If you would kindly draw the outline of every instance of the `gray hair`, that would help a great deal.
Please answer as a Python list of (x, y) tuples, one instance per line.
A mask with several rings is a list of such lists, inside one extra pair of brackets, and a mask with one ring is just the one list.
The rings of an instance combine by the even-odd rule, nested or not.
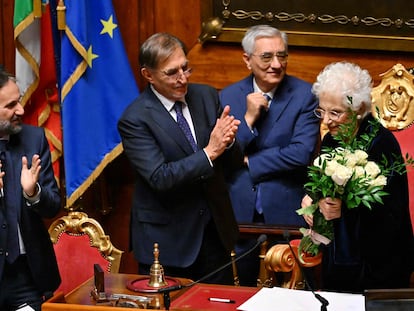
[[(312, 85), (312, 93), (318, 98), (323, 93), (328, 93), (337, 95), (342, 97), (342, 104), (354, 111), (358, 111), (362, 105), (365, 105), (365, 111), (363, 117), (370, 113), (371, 109), (371, 101), (372, 79), (368, 71), (355, 64), (347, 62), (336, 62), (328, 65), (320, 72), (315, 83)], [(350, 105), (349, 98), (352, 97), (352, 105)]]
[(162, 61), (168, 58), (173, 52), (179, 48), (183, 50), (184, 54), (188, 53), (184, 44), (181, 40), (174, 36), (170, 34), (161, 32), (163, 33), (157, 33), (148, 38), (142, 45), (140, 49), (139, 56), (139, 61), (141, 68), (146, 67), (154, 69), (157, 68), (158, 64)]
[(284, 42), (286, 53), (288, 50), (288, 39), (286, 33), (268, 25), (257, 25), (249, 28), (245, 34), (244, 38), (242, 40), (242, 46), (245, 53), (249, 55), (253, 55), (256, 40), (262, 38), (280, 37)]

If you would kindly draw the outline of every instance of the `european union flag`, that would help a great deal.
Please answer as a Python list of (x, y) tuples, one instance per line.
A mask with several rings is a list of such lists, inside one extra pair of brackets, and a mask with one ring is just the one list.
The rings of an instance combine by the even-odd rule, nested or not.
[(61, 86), (63, 141), (66, 186), (67, 202), (67, 207), (71, 206), (86, 190), (110, 162), (122, 152), (122, 146), (120, 137), (116, 127), (117, 121), (125, 108), (139, 93), (130, 65), (127, 58), (111, 0), (66, 0), (66, 26), (61, 43)]

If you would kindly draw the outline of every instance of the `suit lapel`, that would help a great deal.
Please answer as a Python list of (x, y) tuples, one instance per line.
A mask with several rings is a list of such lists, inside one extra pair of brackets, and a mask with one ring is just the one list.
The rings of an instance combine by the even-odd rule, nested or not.
[(263, 120), (261, 126), (261, 133), (266, 135), (271, 130), (274, 125), (279, 119), (289, 103), (292, 95), (289, 87), (287, 90), (281, 90), (287, 87), (283, 82), (278, 88), (274, 95), (269, 109), (266, 116)]
[(146, 102), (146, 109), (149, 109), (153, 120), (161, 128), (165, 131), (166, 135), (176, 142), (179, 147), (185, 152), (189, 154), (193, 153), (191, 146), (187, 140), (184, 134), (170, 114), (155, 95), (149, 88), (148, 99)]

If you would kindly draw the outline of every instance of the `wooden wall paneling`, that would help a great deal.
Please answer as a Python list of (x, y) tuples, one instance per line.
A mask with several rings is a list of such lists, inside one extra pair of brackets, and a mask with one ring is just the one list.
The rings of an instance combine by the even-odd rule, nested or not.
[(14, 35), (13, 20), (14, 4), (14, 0), (0, 0), (0, 63), (4, 66), (7, 71), (14, 74), (15, 68), (15, 56)]
[(139, 5), (139, 1), (134, 1), (112, 0), (115, 12), (118, 20), (119, 28), (121, 32), (124, 44), (129, 61), (135, 77), (138, 83), (140, 76), (138, 66), (138, 42), (140, 31), (138, 18), (140, 11)]
[(197, 39), (200, 33), (201, 28), (200, 5), (200, 0), (188, 0), (184, 1), (180, 0), (172, 0), (168, 1), (162, 0), (154, 0), (155, 5), (154, 9), (155, 21), (155, 32), (168, 32), (180, 38), (189, 50), (197, 43)]
[(3, 18), (4, 13), (3, 8), (3, 4), (4, 0), (0, 0), (0, 39), (0, 65), (4, 64), (4, 55), (3, 51), (4, 41), (4, 25), (4, 16)]
[[(332, 62), (343, 61), (348, 61), (356, 63), (370, 72), (375, 84), (379, 83), (379, 75), (389, 69), (396, 63), (401, 63), (408, 68), (414, 67), (414, 54), (411, 53), (357, 50), (318, 48), (289, 47), (288, 74), (294, 75), (311, 83), (315, 81), (316, 77), (323, 67)], [(191, 65), (194, 69), (191, 79), (192, 82), (205, 83), (209, 84), (220, 90), (229, 84), (239, 80), (249, 73), (242, 59), (242, 49), (240, 44), (227, 44), (212, 42), (207, 42), (202, 47), (199, 43), (193, 47), (188, 56)]]

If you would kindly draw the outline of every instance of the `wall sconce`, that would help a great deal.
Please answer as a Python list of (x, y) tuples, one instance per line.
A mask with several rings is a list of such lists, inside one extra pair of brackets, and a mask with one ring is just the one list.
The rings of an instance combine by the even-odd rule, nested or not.
[(198, 41), (202, 44), (206, 41), (210, 39), (216, 39), (218, 35), (220, 35), (223, 26), (225, 22), (221, 19), (218, 17), (212, 17), (202, 23), (202, 31), (198, 38)]

